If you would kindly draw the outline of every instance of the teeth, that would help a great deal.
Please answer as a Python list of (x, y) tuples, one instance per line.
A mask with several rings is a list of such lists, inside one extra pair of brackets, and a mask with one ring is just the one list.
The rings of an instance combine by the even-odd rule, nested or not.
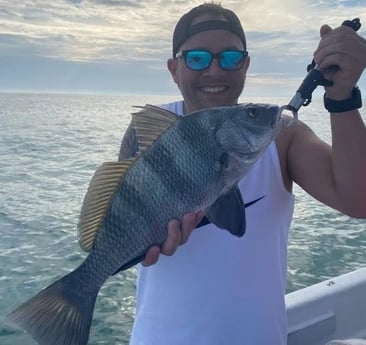
[(202, 91), (209, 93), (216, 93), (224, 91), (225, 87), (204, 87), (203, 86)]

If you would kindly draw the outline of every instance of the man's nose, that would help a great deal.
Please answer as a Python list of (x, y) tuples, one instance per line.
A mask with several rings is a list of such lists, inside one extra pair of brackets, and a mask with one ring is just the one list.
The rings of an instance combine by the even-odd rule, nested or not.
[(212, 75), (222, 74), (224, 72), (222, 68), (221, 68), (218, 60), (215, 56), (213, 59), (209, 68), (205, 70), (205, 74), (214, 74)]

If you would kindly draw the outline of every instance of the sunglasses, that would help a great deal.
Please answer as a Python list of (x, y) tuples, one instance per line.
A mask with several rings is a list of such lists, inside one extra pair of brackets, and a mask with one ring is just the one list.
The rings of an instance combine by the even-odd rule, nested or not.
[(197, 71), (201, 71), (209, 68), (214, 58), (216, 58), (218, 62), (220, 67), (224, 70), (232, 71), (240, 69), (242, 67), (246, 57), (248, 56), (248, 52), (240, 50), (224, 50), (216, 54), (210, 52), (210, 51), (197, 49), (195, 50), (184, 50), (177, 53), (176, 58), (183, 57), (186, 65), (189, 69)]

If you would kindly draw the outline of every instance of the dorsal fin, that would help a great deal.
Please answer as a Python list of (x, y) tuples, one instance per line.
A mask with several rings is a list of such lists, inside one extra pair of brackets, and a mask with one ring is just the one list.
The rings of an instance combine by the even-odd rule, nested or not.
[(119, 185), (126, 172), (134, 162), (136, 159), (129, 159), (118, 162), (105, 162), (97, 169), (90, 183), (82, 205), (78, 226), (79, 243), (81, 248), (87, 252), (91, 250), (96, 236), (107, 211), (114, 193)]
[(141, 108), (140, 112), (132, 113), (132, 120), (131, 122), (136, 131), (136, 133), (138, 140), (138, 144), (140, 151), (144, 151), (148, 149), (153, 143), (162, 133), (176, 122), (179, 116), (174, 113), (164, 109), (148, 104), (144, 105), (146, 106), (140, 107), (136, 106), (136, 108)]

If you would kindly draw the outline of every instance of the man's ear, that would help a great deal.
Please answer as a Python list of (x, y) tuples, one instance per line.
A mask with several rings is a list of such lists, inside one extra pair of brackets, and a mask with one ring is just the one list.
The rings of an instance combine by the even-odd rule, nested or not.
[(250, 58), (249, 54), (246, 58), (245, 62), (244, 63), (243, 68), (246, 75), (248, 69), (250, 65)]
[(175, 83), (178, 85), (178, 79), (177, 75), (178, 63), (177, 59), (169, 58), (167, 61), (167, 67)]

